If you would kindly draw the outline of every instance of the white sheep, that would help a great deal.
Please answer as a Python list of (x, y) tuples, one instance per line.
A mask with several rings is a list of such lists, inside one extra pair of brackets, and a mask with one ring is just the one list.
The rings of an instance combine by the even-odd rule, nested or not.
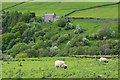
[(100, 60), (100, 62), (104, 62), (108, 63), (108, 62), (106, 58), (101, 57)]
[(55, 60), (55, 65), (56, 71), (58, 67), (60, 67), (66, 69), (67, 67), (67, 66), (64, 62), (64, 61), (57, 60), (56, 62)]

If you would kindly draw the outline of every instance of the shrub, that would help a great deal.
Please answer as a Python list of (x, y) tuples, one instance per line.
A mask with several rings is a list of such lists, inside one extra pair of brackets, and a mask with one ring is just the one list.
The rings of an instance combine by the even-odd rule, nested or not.
[(37, 57), (38, 55), (37, 51), (34, 49), (28, 49), (22, 52), (27, 53), (27, 55), (29, 58), (33, 57)]
[(115, 31), (112, 31), (111, 36), (111, 37), (115, 37), (115, 33), (116, 35)]
[(82, 30), (80, 25), (77, 25), (75, 30), (74, 33), (77, 34), (82, 33), (84, 31)]
[(110, 38), (111, 34), (111, 31), (110, 24), (106, 24), (101, 26), (103, 27), (98, 31), (98, 35), (99, 39), (103, 39), (103, 37), (106, 38)]
[(83, 38), (82, 40), (86, 46), (87, 44), (88, 46), (89, 40), (87, 38)]
[(17, 58), (27, 58), (28, 57), (27, 53), (20, 53), (15, 56)]
[(57, 21), (57, 25), (61, 27), (64, 27), (66, 25), (67, 21), (67, 20), (63, 18), (59, 18)]
[(68, 34), (64, 34), (63, 36), (59, 37), (57, 41), (58, 43), (58, 44), (63, 42), (71, 38), (70, 37)]

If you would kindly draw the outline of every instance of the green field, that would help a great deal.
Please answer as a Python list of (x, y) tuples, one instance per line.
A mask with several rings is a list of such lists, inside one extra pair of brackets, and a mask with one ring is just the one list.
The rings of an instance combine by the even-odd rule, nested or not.
[[(99, 62), (99, 60), (98, 58), (96, 62), (95, 59), (96, 58), (77, 58), (61, 57), (56, 57), (50, 58), (52, 57), (45, 57), (47, 58), (42, 58), (36, 59), (38, 58), (26, 59), (19, 59), (20, 61), (12, 61), (17, 59), (14, 59), (10, 61), (3, 61), (2, 64), (2, 77), (5, 78), (16, 78), (20, 77), (25, 78), (64, 78), (62, 77), (67, 78), (98, 78), (96, 77), (101, 76), (103, 78), (118, 78), (118, 58), (108, 59), (109, 63)], [(68, 68), (67, 69), (63, 69), (61, 68), (58, 70), (56, 70), (55, 66), (54, 68), (55, 60), (64, 60)], [(23, 60), (25, 60), (26, 61), (21, 61)], [(21, 67), (20, 65), (21, 62)]]
[[(27, 2), (29, 3), (25, 3), (9, 9), (6, 11), (14, 11), (16, 10), (22, 12), (30, 11), (35, 12), (37, 16), (44, 16), (45, 13), (56, 13), (56, 15), (61, 16), (62, 16), (74, 10), (78, 9), (82, 9), (91, 7), (105, 4), (110, 4), (114, 2)], [(81, 12), (77, 12), (72, 15), (69, 16), (72, 17), (94, 17), (109, 18), (115, 18), (119, 17), (117, 15), (117, 11), (118, 7), (116, 6), (109, 6), (111, 7), (107, 6), (109, 7), (98, 8), (91, 10), (86, 10)], [(3, 9), (12, 5), (17, 4), (14, 2), (15, 3), (9, 2), (4, 2), (3, 1), (2, 6)]]
[(118, 35), (118, 22), (116, 21), (84, 21), (76, 20), (72, 20), (71, 23), (72, 23), (76, 26), (79, 25), (83, 28), (82, 29), (86, 30), (85, 33), (82, 33), (83, 37), (84, 36), (87, 34), (93, 34), (94, 33), (95, 34), (96, 33), (101, 29), (102, 25), (106, 24), (110, 24), (111, 26), (110, 25), (111, 29), (111, 30), (115, 30), (117, 35)]
[(87, 17), (100, 18), (112, 18), (117, 19), (118, 17), (118, 5), (111, 5), (113, 6), (108, 6), (104, 7), (96, 8), (83, 11), (79, 11), (72, 14), (67, 17), (82, 17), (86, 18)]
[(19, 3), (20, 2), (2, 2), (2, 9), (12, 6)]

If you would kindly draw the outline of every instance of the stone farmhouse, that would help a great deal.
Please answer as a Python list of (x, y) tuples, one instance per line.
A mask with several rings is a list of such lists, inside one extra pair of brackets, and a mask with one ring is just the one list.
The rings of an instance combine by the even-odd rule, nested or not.
[(45, 17), (42, 17), (42, 21), (47, 22), (55, 22), (60, 18), (62, 18), (60, 16), (56, 16), (56, 14), (54, 13), (47, 13), (43, 16)]

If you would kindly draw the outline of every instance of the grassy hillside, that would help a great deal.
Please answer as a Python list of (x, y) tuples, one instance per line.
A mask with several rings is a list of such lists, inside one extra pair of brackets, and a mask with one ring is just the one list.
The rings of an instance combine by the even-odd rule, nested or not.
[[(28, 11), (32, 11), (36, 13), (37, 16), (44, 16), (45, 13), (55, 13), (59, 16), (62, 16), (72, 11), (77, 9), (81, 9), (95, 6), (106, 4), (110, 4), (113, 2), (27, 2), (29, 3), (25, 3), (9, 9), (6, 11), (13, 11), (18, 10), (16, 11), (24, 12), (28, 10)], [(100, 11), (98, 11), (98, 8), (96, 14), (96, 15), (92, 17), (95, 17), (101, 15), (100, 16), (100, 17), (105, 17), (106, 19), (106, 16), (108, 16), (108, 17), (111, 15), (107, 15), (105, 14), (110, 10), (111, 10), (111, 7), (107, 7), (109, 8), (105, 8), (105, 12), (106, 10), (108, 11), (106, 12), (105, 13), (104, 16), (101, 16), (103, 14), (99, 15), (101, 14), (99, 13), (101, 10), (103, 13), (104, 9), (103, 7)], [(7, 2), (3, 2), (2, 5), (3, 8), (9, 7), (10, 6), (14, 4), (15, 4), (17, 3)], [(110, 11), (113, 13), (110, 13), (115, 16), (113, 16), (112, 16), (109, 18), (113, 18), (117, 16), (116, 13), (117, 13), (116, 11), (117, 7), (112, 8), (114, 10)], [(81, 17), (81, 14), (80, 16), (77, 12), (75, 15), (73, 15), (73, 17), (76, 16), (74, 17), (78, 16), (76, 17)], [(89, 15), (93, 14), (93, 15), (95, 14), (90, 11), (91, 13)], [(88, 13), (82, 15), (84, 16), (85, 18), (85, 15)], [(71, 14), (70, 17), (72, 17), (72, 16)]]
[(19, 3), (20, 2), (2, 2), (2, 9), (12, 6)]
[[(44, 58), (38, 58), (40, 59), (35, 58), (19, 59), (19, 62), (18, 59), (14, 59), (10, 61), (3, 61), (2, 64), (3, 68), (2, 69), (2, 78), (100, 78), (98, 77), (105, 78), (118, 78), (118, 59), (116, 58), (112, 59), (108, 59), (109, 63), (103, 63), (98, 61), (100, 60), (95, 61), (95, 59), (89, 58), (81, 58), (59, 57), (48, 57)], [(66, 65), (67, 65), (67, 69), (63, 69), (61, 68), (58, 70), (56, 70), (56, 68), (54, 66), (56, 60), (64, 60)], [(18, 61), (15, 61), (16, 60)]]
[(68, 16), (69, 17), (86, 17), (84, 18), (88, 17), (99, 18), (113, 18), (117, 19), (118, 17), (118, 5), (111, 5), (113, 6), (108, 6), (97, 8), (87, 10), (83, 11), (78, 11)]
[(96, 33), (100, 30), (103, 24), (110, 24), (111, 25), (111, 29), (116, 31), (116, 34), (118, 34), (118, 22), (116, 21), (84, 21), (75, 20), (71, 21), (75, 26), (80, 25), (81, 25), (82, 29), (86, 30), (85, 33), (81, 34), (84, 36), (87, 34), (91, 34)]

